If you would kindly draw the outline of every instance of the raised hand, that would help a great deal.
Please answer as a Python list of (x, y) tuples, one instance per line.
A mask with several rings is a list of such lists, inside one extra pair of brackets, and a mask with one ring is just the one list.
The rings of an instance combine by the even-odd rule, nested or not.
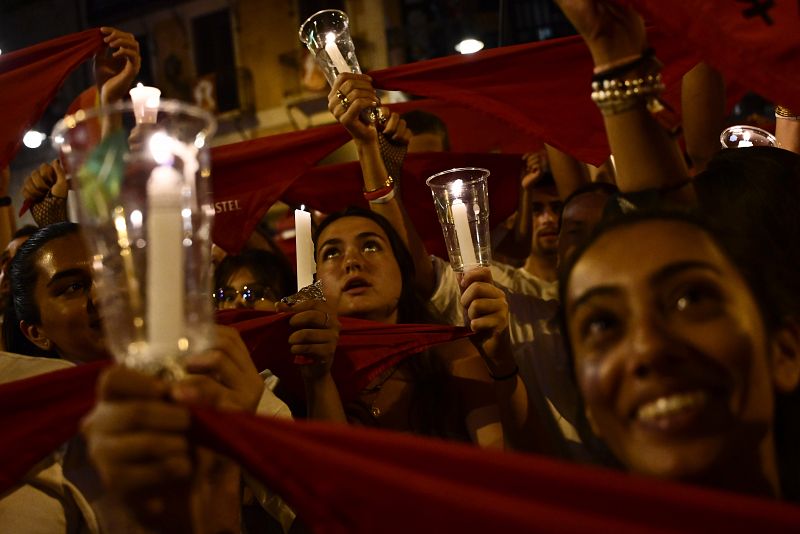
[(366, 144), (377, 141), (377, 130), (374, 124), (366, 124), (360, 120), (360, 113), (368, 108), (381, 106), (370, 77), (362, 74), (344, 73), (338, 76), (328, 96), (328, 109), (334, 116), (348, 131), (356, 142)]
[(43, 163), (26, 178), (23, 185), (22, 194), (27, 203), (35, 204), (43, 200), (49, 194), (56, 197), (62, 198), (66, 198), (68, 192), (69, 186), (66, 178), (66, 174), (59, 160), (57, 159), (49, 163)]
[(490, 269), (486, 267), (479, 267), (465, 272), (461, 281), (462, 292), (461, 303), (466, 310), (467, 326), (476, 333), (475, 339), (482, 341), (502, 335), (507, 329), (509, 322), (508, 305), (505, 294), (502, 290), (494, 285)]
[(646, 49), (646, 37), (643, 19), (631, 8), (609, 0), (556, 0), (557, 4), (584, 39), (591, 52), (596, 66), (600, 67), (640, 55)]
[(102, 104), (108, 104), (122, 100), (127, 94), (141, 67), (141, 61), (139, 44), (132, 34), (110, 27), (102, 27), (101, 31), (104, 36), (103, 40), (107, 47), (113, 51), (108, 55), (98, 55), (95, 59), (95, 74)]

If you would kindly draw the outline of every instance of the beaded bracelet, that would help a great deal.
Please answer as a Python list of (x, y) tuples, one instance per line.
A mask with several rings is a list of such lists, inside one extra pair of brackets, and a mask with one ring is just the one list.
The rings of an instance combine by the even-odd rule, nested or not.
[(627, 80), (611, 79), (593, 82), (591, 97), (604, 115), (611, 115), (621, 113), (634, 108), (643, 102), (656, 98), (665, 89), (660, 73), (656, 73), (640, 78)]

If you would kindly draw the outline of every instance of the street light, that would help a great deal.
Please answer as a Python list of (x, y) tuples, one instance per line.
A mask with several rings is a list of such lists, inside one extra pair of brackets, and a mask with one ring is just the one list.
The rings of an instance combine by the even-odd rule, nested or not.
[(29, 130), (31, 131), (26, 132), (23, 138), (23, 144), (27, 147), (33, 149), (39, 148), (47, 137), (44, 133), (33, 130)]
[(482, 41), (472, 38), (467, 38), (456, 44), (455, 49), (458, 52), (462, 54), (471, 54), (479, 51), (484, 48), (484, 44)]

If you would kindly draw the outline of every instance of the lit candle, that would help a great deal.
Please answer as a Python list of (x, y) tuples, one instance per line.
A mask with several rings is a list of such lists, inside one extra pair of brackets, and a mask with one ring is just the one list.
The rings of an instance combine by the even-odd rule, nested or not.
[(139, 82), (136, 87), (132, 88), (129, 92), (132, 100), (135, 118), (137, 124), (155, 124), (157, 120), (158, 108), (159, 108), (161, 91), (154, 87), (145, 86)]
[(351, 73), (352, 71), (347, 63), (335, 41), (336, 37), (333, 32), (326, 33), (326, 39), (325, 50), (334, 65), (334, 66), (339, 74), (344, 73)]
[(463, 265), (464, 272), (478, 265), (478, 262), (475, 254), (472, 236), (468, 220), (467, 211), (467, 207), (461, 199), (454, 199), (452, 203), (451, 208), (455, 230)]
[(311, 230), (311, 213), (301, 210), (295, 210), (295, 229), (296, 251), (297, 277), (297, 286), (298, 290), (314, 283), (314, 274), (316, 269), (314, 257), (314, 248)]
[(147, 329), (149, 346), (154, 356), (167, 356), (179, 352), (179, 342), (184, 336), (184, 299), (185, 295), (183, 249), (182, 195), (181, 190), (182, 176), (174, 168), (162, 165), (155, 168), (150, 175), (147, 185), (148, 212), (146, 219), (148, 248), (147, 255)]

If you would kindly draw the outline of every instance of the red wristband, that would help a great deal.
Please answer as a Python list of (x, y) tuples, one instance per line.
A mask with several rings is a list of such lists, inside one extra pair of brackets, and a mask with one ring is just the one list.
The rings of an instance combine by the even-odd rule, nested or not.
[(375, 190), (369, 191), (365, 191), (363, 192), (365, 200), (370, 201), (375, 200), (385, 196), (392, 192), (394, 188), (394, 181), (392, 177), (388, 176), (384, 186)]

